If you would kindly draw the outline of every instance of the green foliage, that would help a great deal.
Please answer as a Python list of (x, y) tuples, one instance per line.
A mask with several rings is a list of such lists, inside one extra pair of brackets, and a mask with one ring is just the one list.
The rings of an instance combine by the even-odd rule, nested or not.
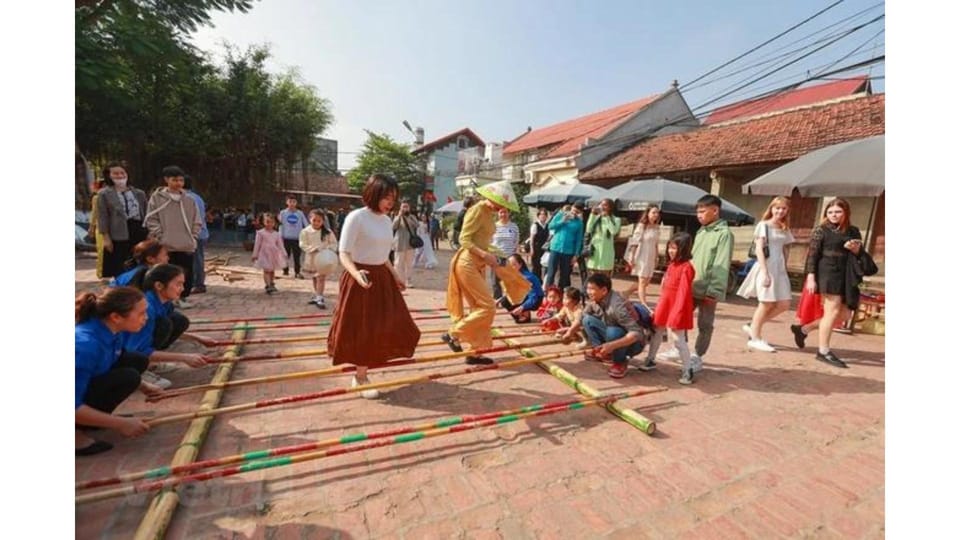
[(409, 198), (413, 201), (424, 191), (423, 173), (419, 170), (417, 158), (411, 152), (411, 147), (406, 144), (395, 142), (387, 134), (377, 134), (367, 130), (368, 138), (357, 160), (357, 164), (347, 175), (348, 184), (353, 191), (361, 191), (366, 181), (372, 174), (381, 173), (393, 176), (399, 183), (402, 197)]
[(523, 203), (523, 197), (530, 193), (530, 184), (519, 182), (512, 184), (520, 208), (520, 212), (511, 212), (511, 220), (517, 224), (520, 230), (520, 238), (521, 242), (525, 241), (529, 234), (530, 227), (532, 218), (530, 214), (531, 210), (536, 210), (536, 207), (531, 207)]
[(289, 167), (312, 151), (316, 139), (333, 121), (330, 104), (292, 72), (280, 75), (271, 74), (264, 67), (271, 54), (265, 45), (240, 52), (228, 47), (224, 66), (215, 66), (188, 42), (189, 34), (209, 22), (213, 10), (247, 12), (253, 0), (105, 0), (77, 2), (75, 11), (76, 97), (76, 142), (81, 151), (99, 166), (112, 159), (124, 159), (135, 183), (146, 190), (156, 183), (158, 170), (171, 162), (183, 166), (195, 179), (197, 186), (215, 204), (246, 204), (277, 189), (277, 170)]

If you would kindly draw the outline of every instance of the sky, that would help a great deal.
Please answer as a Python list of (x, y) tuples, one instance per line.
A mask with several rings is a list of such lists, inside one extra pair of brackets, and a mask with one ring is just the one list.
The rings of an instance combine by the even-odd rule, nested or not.
[[(367, 137), (363, 129), (386, 133), (398, 141), (413, 143), (413, 137), (401, 123), (424, 127), (426, 142), (468, 126), (486, 142), (510, 141), (530, 127), (537, 128), (666, 91), (675, 79), (683, 85), (832, 4), (835, 0), (793, 2), (688, 0), (678, 2), (598, 0), (447, 2), (437, 0), (403, 1), (262, 0), (247, 13), (215, 13), (212, 27), (201, 28), (193, 37), (195, 44), (220, 59), (224, 41), (242, 49), (257, 44), (270, 44), (273, 57), (270, 69), (278, 73), (295, 68), (304, 82), (312, 85), (331, 103), (336, 122), (322, 135), (339, 140), (339, 168), (349, 169)], [(865, 42), (865, 46), (838, 67), (884, 53), (883, 19), (751, 87), (739, 99), (795, 81), (808, 69), (824, 67)], [(806, 40), (810, 41), (883, 14), (884, 4), (873, 0), (847, 0), (735, 65), (743, 67), (780, 47), (870, 7), (865, 14)], [(693, 108), (761, 68), (757, 68), (683, 95)], [(870, 74), (883, 76), (883, 64), (878, 64)], [(780, 55), (798, 47), (801, 43), (782, 50)], [(876, 80), (875, 89), (883, 88), (883, 80)]]

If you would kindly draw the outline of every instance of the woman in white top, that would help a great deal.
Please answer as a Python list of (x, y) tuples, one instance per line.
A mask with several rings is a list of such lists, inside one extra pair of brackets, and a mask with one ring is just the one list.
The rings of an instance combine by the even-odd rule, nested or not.
[(657, 267), (659, 250), (658, 245), (660, 233), (661, 214), (659, 206), (650, 205), (639, 219), (636, 224), (628, 246), (625, 258), (631, 267), (631, 275), (636, 276), (638, 280), (637, 289), (640, 302), (649, 308), (646, 299), (646, 290)]
[(791, 287), (786, 265), (787, 253), (787, 246), (795, 241), (789, 229), (789, 201), (784, 197), (775, 197), (768, 206), (755, 230), (755, 240), (757, 261), (747, 275), (737, 294), (745, 298), (757, 297), (759, 302), (750, 324), (742, 327), (749, 338), (747, 345), (749, 349), (774, 353), (775, 349), (762, 339), (762, 326), (789, 308), (792, 295)]
[[(388, 259), (393, 240), (393, 225), (387, 214), (396, 202), (399, 191), (397, 181), (383, 174), (374, 174), (368, 180), (361, 196), (365, 206), (351, 212), (346, 218), (341, 230), (339, 257), (345, 271), (341, 274), (339, 286), (339, 301), (334, 311), (328, 338), (328, 352), (334, 364), (351, 363), (358, 367), (352, 385), (368, 384), (367, 367), (376, 367), (392, 359), (412, 357), (420, 337), (420, 331), (414, 322), (401, 294), (406, 285)], [(375, 389), (361, 392), (363, 397), (370, 399), (380, 395)]]

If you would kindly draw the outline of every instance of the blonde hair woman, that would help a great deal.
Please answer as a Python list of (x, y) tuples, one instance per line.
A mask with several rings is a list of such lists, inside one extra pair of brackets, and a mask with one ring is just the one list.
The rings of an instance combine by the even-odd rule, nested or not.
[(762, 329), (764, 324), (789, 309), (792, 296), (791, 287), (786, 265), (788, 245), (795, 241), (789, 229), (789, 200), (784, 197), (775, 197), (770, 203), (756, 227), (754, 236), (756, 248), (757, 262), (751, 269), (737, 293), (744, 298), (758, 297), (759, 302), (750, 324), (742, 326), (749, 338), (747, 345), (749, 349), (767, 352), (776, 352), (762, 337)]

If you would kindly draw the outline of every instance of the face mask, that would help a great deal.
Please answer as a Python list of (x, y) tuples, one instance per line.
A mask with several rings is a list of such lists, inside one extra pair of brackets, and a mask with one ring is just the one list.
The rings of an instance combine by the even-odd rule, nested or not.
[(128, 181), (128, 177), (122, 177), (124, 178), (113, 179), (113, 182), (116, 187), (118, 187), (122, 188), (126, 186)]

